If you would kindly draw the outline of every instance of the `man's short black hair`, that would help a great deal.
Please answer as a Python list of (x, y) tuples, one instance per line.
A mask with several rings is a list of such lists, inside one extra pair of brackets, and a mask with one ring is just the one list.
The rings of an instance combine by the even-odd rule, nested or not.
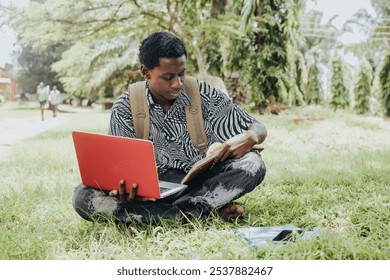
[(177, 58), (187, 54), (185, 46), (181, 40), (173, 34), (169, 32), (155, 32), (150, 35), (145, 39), (141, 43), (139, 50), (139, 59), (140, 63), (146, 66), (147, 68), (152, 69), (157, 66), (159, 66), (159, 62), (160, 58)]

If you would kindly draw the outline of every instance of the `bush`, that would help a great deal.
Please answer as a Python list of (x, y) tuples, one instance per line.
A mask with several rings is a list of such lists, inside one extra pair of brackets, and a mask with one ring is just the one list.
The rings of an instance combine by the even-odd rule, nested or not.
[(0, 106), (4, 104), (5, 103), (5, 99), (4, 96), (0, 95)]

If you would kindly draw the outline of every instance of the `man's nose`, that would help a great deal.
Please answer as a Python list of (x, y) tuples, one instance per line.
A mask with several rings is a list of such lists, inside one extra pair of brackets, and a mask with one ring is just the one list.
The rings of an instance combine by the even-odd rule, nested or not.
[(182, 88), (183, 84), (182, 78), (180, 76), (176, 76), (173, 80), (172, 85), (173, 88), (177, 88), (178, 89)]

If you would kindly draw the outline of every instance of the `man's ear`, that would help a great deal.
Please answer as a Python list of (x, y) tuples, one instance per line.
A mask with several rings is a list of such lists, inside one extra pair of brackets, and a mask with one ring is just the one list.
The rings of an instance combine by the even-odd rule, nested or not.
[(146, 66), (142, 64), (141, 67), (141, 73), (143, 77), (147, 80), (151, 79), (150, 78), (150, 73), (149, 69)]

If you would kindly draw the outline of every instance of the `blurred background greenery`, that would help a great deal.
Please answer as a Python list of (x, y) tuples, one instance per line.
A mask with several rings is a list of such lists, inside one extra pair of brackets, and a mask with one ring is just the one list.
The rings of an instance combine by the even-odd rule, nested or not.
[[(14, 54), (18, 64), (14, 71), (23, 92), (35, 93), (35, 88), (40, 81), (57, 86), (61, 91), (92, 102), (102, 102), (115, 99), (132, 82), (140, 79), (137, 53), (140, 40), (152, 32), (164, 30), (172, 32), (184, 40), (188, 49), (188, 74), (197, 76), (225, 90), (237, 104), (249, 104), (252, 112), (264, 113), (269, 112), (276, 113), (286, 106), (300, 106), (310, 104), (321, 104), (365, 115), (390, 116), (390, 62), (389, 33), (390, 3), (385, 0), (370, 0), (375, 16), (364, 9), (360, 9), (340, 27), (335, 25), (336, 16), (324, 22), (323, 12), (307, 9), (307, 5), (317, 1), (303, 0), (203, 0), (199, 1), (183, 0), (170, 1), (76, 0), (32, 0), (17, 6), (18, 0), (0, 5), (0, 25), (14, 30), (17, 35), (17, 45), (21, 47)], [(364, 40), (346, 44), (339, 38), (358, 31), (365, 34)], [(353, 65), (343, 58), (346, 53), (355, 55), (358, 61)]]

